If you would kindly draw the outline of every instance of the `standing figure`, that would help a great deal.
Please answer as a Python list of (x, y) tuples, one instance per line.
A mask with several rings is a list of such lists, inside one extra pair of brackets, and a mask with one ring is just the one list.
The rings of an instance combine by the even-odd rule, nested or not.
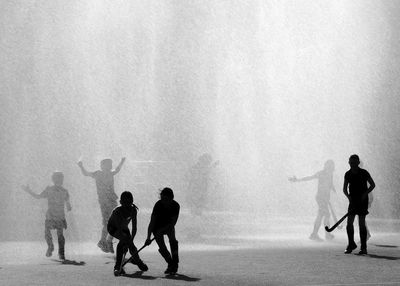
[(63, 229), (67, 229), (67, 223), (65, 217), (65, 205), (68, 211), (72, 209), (69, 198), (69, 192), (62, 186), (63, 184), (64, 176), (62, 172), (54, 172), (52, 176), (53, 186), (49, 186), (39, 194), (34, 193), (29, 186), (30, 185), (22, 186), (22, 189), (37, 199), (41, 199), (44, 198), (48, 200), (48, 209), (46, 213), (45, 226), (45, 238), (48, 248), (45, 255), (48, 257), (52, 256), (52, 252), (54, 251), (54, 246), (52, 238), (51, 230), (56, 228), (58, 239), (58, 252), (60, 260), (65, 260), (65, 239), (63, 233)]
[[(141, 271), (147, 271), (148, 269), (147, 265), (140, 259), (133, 241), (137, 231), (137, 212), (138, 208), (133, 204), (133, 198), (132, 193), (126, 191), (121, 194), (120, 201), (120, 206), (114, 209), (108, 221), (107, 228), (109, 234), (119, 240), (117, 247), (116, 262), (114, 268), (114, 275), (117, 276), (125, 274), (124, 269), (121, 267), (123, 258), (128, 249), (132, 256), (131, 263), (137, 265)], [(128, 226), (130, 222), (132, 226), (131, 233)]]
[[(164, 273), (167, 274), (175, 274), (178, 269), (179, 258), (178, 251), (178, 242), (175, 236), (175, 226), (179, 217), (180, 206), (174, 199), (174, 194), (172, 189), (168, 188), (164, 188), (160, 193), (160, 200), (156, 202), (153, 209), (150, 222), (148, 228), (148, 233), (145, 245), (151, 245), (151, 234), (153, 234), (158, 245), (160, 254), (164, 258), (168, 265), (168, 266)], [(168, 236), (171, 252), (168, 251), (164, 239), (164, 235)]]
[[(333, 182), (333, 174), (335, 167), (334, 160), (327, 160), (324, 165), (323, 169), (313, 175), (301, 178), (296, 178), (295, 176), (289, 179), (289, 181), (294, 182), (300, 182), (314, 180), (318, 180), (318, 186), (316, 196), (315, 198), (318, 205), (318, 211), (317, 216), (314, 223), (314, 227), (312, 232), (309, 238), (318, 241), (322, 241), (318, 234), (319, 229), (324, 218), (324, 225), (329, 225), (330, 213), (329, 207), (330, 205), (330, 191), (336, 192)], [(325, 231), (325, 239), (330, 240), (335, 237), (331, 234)]]
[(199, 157), (196, 163), (190, 170), (189, 176), (189, 180), (188, 193), (191, 206), (190, 206), (192, 214), (197, 215), (201, 215), (206, 206), (209, 186), (210, 176), (211, 171), (219, 164), (219, 160), (213, 163), (211, 155), (206, 153)]
[(117, 207), (117, 201), (118, 197), (114, 190), (114, 176), (120, 171), (123, 164), (126, 158), (122, 158), (119, 164), (116, 169), (112, 171), (112, 159), (106, 159), (102, 160), (100, 166), (101, 170), (98, 170), (93, 172), (89, 172), (83, 167), (83, 163), (79, 160), (78, 165), (79, 166), (83, 175), (92, 177), (95, 180), (97, 189), (98, 199), (102, 216), (102, 222), (103, 226), (100, 240), (97, 245), (103, 251), (107, 253), (114, 253), (112, 242), (112, 236), (108, 236), (107, 227), (108, 220), (114, 208)]
[(360, 161), (359, 156), (354, 154), (350, 156), (349, 160), (350, 170), (345, 173), (344, 180), (343, 191), (349, 201), (347, 224), (346, 228), (348, 239), (348, 244), (345, 253), (348, 254), (358, 247), (354, 241), (354, 227), (353, 225), (356, 214), (359, 218), (359, 230), (361, 246), (359, 254), (367, 254), (367, 230), (365, 220), (368, 213), (368, 194), (375, 188), (375, 184), (368, 171), (359, 167)]

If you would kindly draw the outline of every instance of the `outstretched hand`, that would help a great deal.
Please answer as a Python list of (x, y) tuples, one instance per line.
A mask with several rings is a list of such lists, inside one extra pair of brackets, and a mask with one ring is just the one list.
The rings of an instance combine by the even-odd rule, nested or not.
[(294, 177), (290, 177), (287, 179), (291, 182), (296, 182), (297, 180), (296, 176), (292, 176)]
[(82, 161), (78, 161), (77, 164), (80, 168), (81, 167), (83, 166), (83, 162)]

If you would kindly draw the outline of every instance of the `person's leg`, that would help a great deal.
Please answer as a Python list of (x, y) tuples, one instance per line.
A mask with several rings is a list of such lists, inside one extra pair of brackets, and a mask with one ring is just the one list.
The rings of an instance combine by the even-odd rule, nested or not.
[(116, 260), (114, 268), (114, 275), (117, 276), (118, 276), (125, 273), (122, 267), (121, 266), (123, 258), (126, 253), (128, 249), (127, 245), (126, 245), (121, 241), (119, 241), (116, 251)]
[[(147, 265), (141, 260), (138, 254), (136, 246), (134, 245), (132, 237), (129, 232), (129, 229), (126, 230), (118, 231), (112, 235), (114, 237), (120, 240), (120, 242), (118, 245), (122, 243), (123, 244), (125, 248), (125, 253), (129, 248), (129, 251), (132, 257), (131, 259), (131, 263), (137, 265), (141, 271), (147, 271), (148, 269)], [(118, 256), (118, 251), (117, 254)]]
[(155, 238), (157, 244), (159, 248), (159, 250), (158, 250), (161, 255), (165, 260), (167, 262), (168, 266), (164, 273), (170, 273), (172, 264), (172, 258), (170, 253), (167, 248), (165, 244), (164, 237), (163, 235), (156, 235)]
[(178, 269), (179, 260), (178, 243), (175, 236), (175, 229), (173, 228), (167, 235), (169, 240), (171, 252), (172, 263), (172, 267), (171, 271), (172, 273), (176, 273)]
[[(326, 225), (327, 227), (330, 223), (330, 213), (328, 204), (327, 203), (325, 207), (322, 211), (322, 214), (325, 227)], [(332, 240), (334, 237), (335, 236), (328, 232), (325, 232), (325, 236), (326, 240)]]
[(61, 228), (57, 228), (58, 244), (58, 251), (59, 257), (61, 260), (65, 260), (65, 239), (63, 233), (63, 229)]
[(350, 214), (347, 218), (347, 224), (346, 228), (348, 239), (348, 245), (346, 249), (345, 253), (351, 253), (357, 246), (354, 241), (354, 228), (353, 224), (354, 224), (355, 215), (354, 214)]
[(113, 210), (117, 205), (115, 201), (110, 201), (108, 202), (104, 202), (100, 204), (101, 211), (102, 217), (102, 225), (103, 225), (101, 234), (101, 238), (98, 244), (99, 248), (103, 251), (107, 253), (110, 252), (110, 253), (114, 253), (114, 251), (112, 241), (113, 237), (112, 236), (108, 234), (107, 226), (109, 218), (110, 217)]
[(367, 254), (367, 231), (365, 219), (367, 217), (364, 215), (359, 215), (359, 232), (360, 236), (361, 248), (360, 254)]
[(46, 252), (46, 256), (48, 257), (52, 256), (52, 253), (54, 249), (54, 243), (53, 245), (52, 235), (50, 229), (49, 223), (46, 220), (45, 225), (45, 239), (48, 246), (48, 248)]

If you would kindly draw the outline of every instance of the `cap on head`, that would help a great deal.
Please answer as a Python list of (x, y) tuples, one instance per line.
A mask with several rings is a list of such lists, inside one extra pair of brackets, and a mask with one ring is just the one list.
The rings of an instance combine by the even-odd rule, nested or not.
[(160, 193), (161, 198), (162, 197), (165, 197), (172, 200), (174, 199), (174, 194), (172, 189), (167, 187), (163, 189), (162, 189)]
[(120, 200), (120, 204), (123, 205), (132, 205), (133, 203), (133, 197), (132, 193), (128, 191), (125, 191), (121, 193)]

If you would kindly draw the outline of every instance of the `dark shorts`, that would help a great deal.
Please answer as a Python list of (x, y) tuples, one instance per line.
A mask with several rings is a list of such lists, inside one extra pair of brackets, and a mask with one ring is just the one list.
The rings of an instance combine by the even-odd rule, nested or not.
[(61, 220), (57, 220), (47, 219), (45, 221), (45, 228), (52, 229), (67, 229), (67, 223), (65, 219)]
[(354, 198), (353, 197), (350, 201), (350, 203), (348, 209), (349, 214), (356, 215), (366, 215), (369, 213), (368, 210), (368, 199)]

